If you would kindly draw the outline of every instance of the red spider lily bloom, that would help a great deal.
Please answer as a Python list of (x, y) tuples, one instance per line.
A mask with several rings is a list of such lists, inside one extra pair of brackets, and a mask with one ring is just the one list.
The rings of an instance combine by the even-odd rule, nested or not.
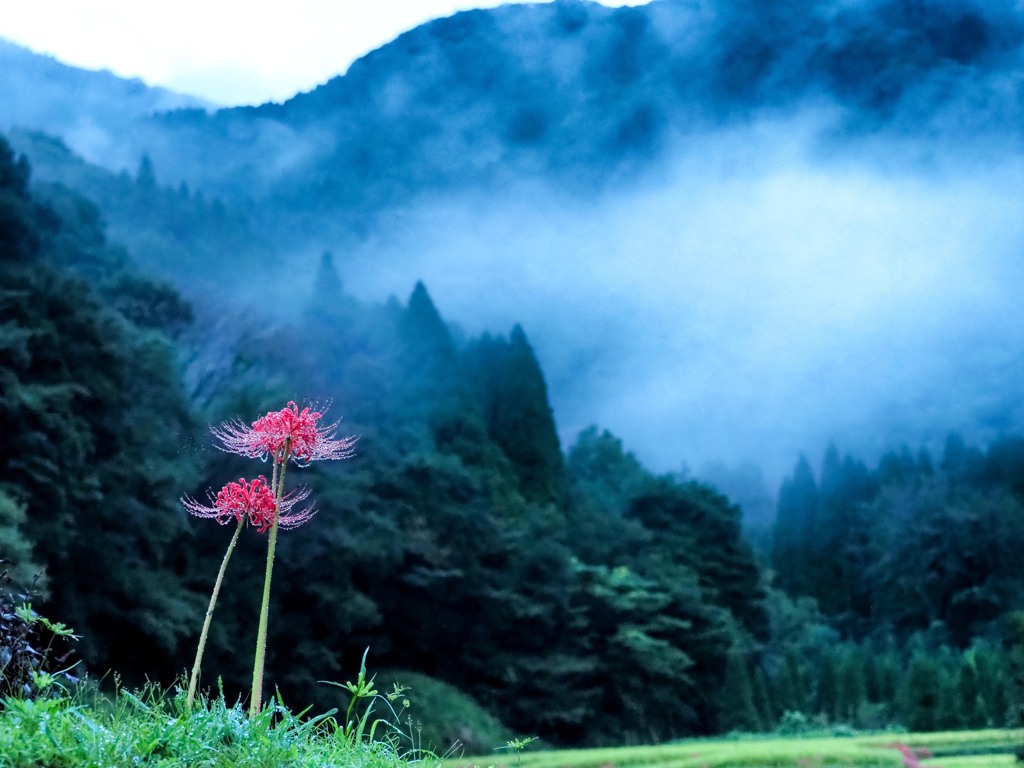
[[(226, 524), (232, 517), (239, 523), (247, 519), (261, 534), (270, 528), (273, 523), (276, 505), (274, 495), (263, 475), (250, 482), (241, 477), (238, 482), (230, 482), (218, 492), (216, 498), (209, 494), (213, 506), (205, 506), (186, 496), (180, 500), (186, 510), (197, 517), (214, 518), (221, 524)], [(293, 513), (292, 508), (309, 497), (309, 489), (301, 488), (292, 491), (281, 499), (278, 525), (284, 528), (294, 528), (309, 520), (315, 513), (315, 508), (309, 507)]]
[[(315, 506), (311, 505), (295, 512), (291, 511), (295, 505), (303, 501), (308, 497), (310, 492), (307, 487), (295, 489), (282, 497), (280, 508), (277, 518), (278, 527), (284, 529), (293, 529), (303, 524), (312, 518), (316, 512)], [(251, 524), (256, 527), (258, 532), (262, 534), (272, 527), (274, 520), (274, 511), (261, 508), (258, 514), (251, 514), (249, 519)]]
[(250, 457), (256, 457), (266, 460), (269, 456), (281, 465), (291, 458), (298, 466), (305, 466), (315, 460), (346, 459), (354, 455), (353, 447), (357, 437), (335, 438), (338, 422), (319, 427), (317, 423), (324, 414), (307, 407), (300, 410), (294, 402), (289, 402), (286, 408), (279, 411), (272, 411), (257, 419), (250, 428), (236, 420), (227, 422), (210, 430), (223, 444), (222, 450)]

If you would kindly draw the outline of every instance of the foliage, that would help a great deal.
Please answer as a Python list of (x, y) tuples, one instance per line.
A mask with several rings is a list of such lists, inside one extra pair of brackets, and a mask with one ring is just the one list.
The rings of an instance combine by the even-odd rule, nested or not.
[[(290, 598), (267, 646), (294, 649), (287, 664), (268, 652), (268, 677), (286, 693), (327, 707), (330, 697), (316, 682), (369, 645), (382, 666), (415, 670), (455, 685), (516, 730), (562, 740), (584, 739), (600, 724), (604, 739), (665, 737), (715, 727), (717, 699), (711, 694), (724, 674), (724, 655), (735, 630), (764, 633), (761, 595), (752, 553), (741, 541), (738, 510), (708, 488), (652, 476), (634, 462), (631, 478), (609, 506), (594, 483), (609, 478), (579, 452), (571, 470), (561, 455), (542, 375), (523, 331), (458, 344), (421, 283), (415, 286), (407, 305), (363, 306), (344, 293), (330, 258), (325, 257), (307, 310), (292, 328), (254, 329), (238, 340), (234, 366), (224, 372), (215, 414), (235, 413), (243, 401), (250, 410), (299, 387), (314, 397), (344, 399), (347, 429), (362, 435), (358, 459), (344, 475), (315, 467), (304, 471), (320, 502), (316, 536), (299, 530), (281, 542), (282, 556), (274, 575)], [(230, 686), (238, 685), (242, 673), (223, 637), (213, 630), (210, 651)], [(633, 574), (646, 593), (631, 603), (627, 586), (599, 586), (617, 568)], [(241, 606), (226, 594), (217, 613), (237, 622)], [(249, 573), (237, 575), (240, 593), (256, 588)], [(322, 576), (310, 580), (305, 562), (322, 563)], [(696, 658), (701, 663), (698, 679), (684, 673)]]
[[(1015, 724), (1023, 693), (1013, 680), (1020, 644), (1016, 618), (1024, 585), (1016, 560), (1024, 539), (1024, 511), (1019, 483), (1022, 464), (1019, 438), (1006, 436), (982, 451), (951, 434), (937, 463), (926, 453), (903, 448), (884, 455), (874, 470), (830, 447), (823, 460), (821, 482), (816, 482), (808, 462), (802, 457), (780, 492), (773, 556), (777, 584), (803, 597), (794, 600), (777, 592), (769, 603), (773, 615), (772, 638), (764, 650), (769, 687), (790, 702), (789, 709), (865, 728), (894, 722), (918, 730)], [(792, 696), (791, 661), (809, 656), (821, 658), (797, 671), (813, 695)], [(848, 640), (836, 648), (837, 635)]]
[[(0, 453), (6, 532), (22, 573), (37, 566), (47, 569), (43, 586), (48, 611), (70, 622), (83, 634), (82, 655), (88, 665), (116, 656), (152, 674), (174, 670), (176, 645), (199, 608), (180, 580), (178, 554), (184, 531), (182, 515), (171, 502), (193, 463), (179, 450), (193, 428), (169, 339), (157, 328), (137, 326), (118, 312), (101, 307), (91, 289), (77, 276), (97, 269), (131, 271), (119, 258), (111, 258), (98, 223), (73, 226), (28, 194), (28, 168), (0, 143), (0, 205), (6, 213), (0, 231), (0, 270), (5, 321), (0, 331), (0, 428), (19, 439), (6, 442)], [(148, 652), (149, 647), (163, 651), (163, 657)]]
[(69, 672), (76, 664), (67, 663), (72, 651), (61, 648), (62, 641), (78, 639), (69, 628), (58, 622), (52, 622), (32, 609), (28, 594), (9, 593), (10, 579), (4, 571), (0, 576), (0, 625), (0, 704), (14, 698), (32, 699), (49, 696), (75, 682)]
[[(0, 764), (16, 768), (38, 765), (60, 766), (146, 764), (172, 768), (188, 766), (219, 768), (238, 765), (255, 766), (397, 768), (411, 764), (443, 766), (494, 764), (496, 755), (491, 750), (481, 758), (454, 757), (445, 763), (401, 740), (357, 741), (348, 738), (331, 713), (306, 719), (290, 711), (279, 699), (256, 718), (249, 719), (241, 702), (231, 704), (222, 696), (200, 698), (198, 707), (189, 712), (183, 690), (171, 693), (150, 684), (140, 690), (118, 688), (108, 695), (84, 688), (74, 695), (35, 700), (7, 699), (0, 715)], [(707, 765), (729, 768), (800, 765), (802, 760), (812, 760), (814, 765), (896, 766), (899, 759), (894, 747), (898, 742), (920, 752), (927, 748), (943, 765), (958, 767), (1012, 765), (1012, 746), (1021, 739), (1021, 731), (990, 731), (926, 734), (890, 734), (832, 738), (689, 740), (660, 746), (564, 751), (522, 751), (516, 758), (524, 768), (595, 768), (609, 764), (625, 767), (670, 765), (691, 768)]]
[[(12, 62), (12, 83), (35, 82), (34, 98), (9, 98), (8, 124), (27, 125), (86, 143), (79, 126), (90, 125), (87, 149), (112, 169), (138, 163), (140, 172), (117, 181), (74, 178), (74, 182), (117, 214), (117, 236), (142, 245), (144, 235), (152, 241), (153, 264), (173, 264), (176, 259), (212, 264), (222, 275), (267, 255), (254, 230), (269, 231), (277, 243), (350, 242), (367, 234), (376, 218), (402, 212), (411, 199), (464, 185), (471, 194), (485, 195), (518, 176), (541, 170), (560, 187), (588, 197), (659, 166), (678, 138), (739, 124), (763, 110), (781, 110), (824, 98), (838, 105), (835, 133), (881, 127), (969, 133), (988, 121), (1011, 131), (1021, 115), (1020, 97), (1002, 84), (1017, 77), (1022, 21), (1013, 3), (958, 0), (923, 13), (918, 3), (880, 2), (837, 7), (822, 0), (795, 0), (765, 9), (752, 2), (714, 3), (706, 7), (611, 8), (580, 5), (502, 8), (458, 14), (420, 26), (354, 63), (345, 74), (282, 104), (208, 112), (200, 108), (163, 111), (169, 95), (91, 73), (66, 71), (56, 78), (52, 60)], [(143, 158), (180, 199), (169, 200), (159, 187), (148, 197), (119, 190), (143, 179)], [(183, 183), (223, 199), (219, 217), (193, 193)], [(57, 151), (35, 141), (31, 156), (40, 166)], [(54, 81), (68, 81), (67, 93), (54, 93)], [(49, 172), (71, 185), (68, 171)], [(970, 115), (958, 126), (948, 115)]]
[[(287, 323), (203, 309), (195, 314), (173, 289), (138, 272), (128, 252), (107, 242), (98, 209), (64, 188), (48, 187), (44, 204), (29, 188), (29, 167), (5, 148), (0, 165), (0, 247), (5, 317), (0, 334), (0, 427), (20, 438), (0, 448), (0, 542), (22, 580), (45, 568), (46, 608), (83, 631), (82, 653), (91, 669), (118, 668), (131, 683), (178, 674), (201, 617), (204, 595), (228, 540), (187, 520), (172, 500), (243, 470), (235, 456), (195, 450), (195, 424), (266, 409), (299, 394), (343, 404), (346, 431), (361, 434), (359, 460), (343, 473), (321, 466), (302, 470), (320, 505), (315, 533), (300, 529), (282, 539), (274, 579), (290, 600), (273, 609), (266, 663), (268, 687), (324, 710), (337, 704), (336, 691), (322, 683), (371, 646), (380, 666), (424, 675), (504, 722), (484, 734), (536, 733), (547, 743), (629, 743), (805, 723), (838, 729), (977, 727), (1010, 723), (1022, 699), (1012, 680), (1020, 651), (1013, 617), (1024, 591), (1015, 559), (1024, 541), (1021, 440), (1007, 436), (982, 450), (951, 437), (939, 462), (900, 448), (873, 467), (830, 446), (817, 476), (805, 458), (782, 486), (768, 572), (744, 538), (741, 509), (715, 487), (646, 470), (615, 436), (596, 427), (585, 430), (563, 456), (540, 365), (523, 329), (473, 339), (448, 326), (423, 283), (416, 283), (407, 300), (365, 305), (346, 293), (331, 256), (324, 255), (315, 285), (297, 291)], [(260, 569), (236, 565), (209, 634), (208, 663), (223, 673), (224, 691), (243, 691), (248, 675), (236, 639), (257, 629), (247, 596), (260, 592)], [(167, 202), (149, 167), (125, 183)], [(255, 559), (259, 542), (241, 536), (237, 562)], [(177, 356), (191, 362), (183, 377)]]
[(816, 484), (805, 459), (801, 459), (792, 477), (784, 482), (780, 497), (773, 563), (779, 585), (792, 592), (814, 597), (825, 614), (835, 618), (843, 629), (860, 638), (868, 632), (891, 631), (902, 637), (940, 627), (958, 647), (965, 647), (1015, 605), (1024, 583), (1016, 564), (1016, 553), (1024, 542), (1024, 508), (1014, 477), (1023, 465), (1015, 448), (1020, 439), (1008, 437), (991, 444), (987, 454), (969, 447), (956, 435), (949, 438), (938, 472), (925, 453), (914, 459), (908, 450), (886, 454), (873, 472), (851, 457), (841, 460), (834, 446), (826, 453), (820, 484)]
[(414, 672), (396, 670), (377, 674), (381, 691), (393, 690), (397, 686), (403, 689), (402, 698), (410, 705), (399, 709), (399, 725), (413, 742), (437, 754), (459, 753), (482, 754), (511, 739), (513, 735), (511, 730), (473, 699), (452, 686), (429, 676)]
[(19, 768), (38, 765), (63, 766), (148, 764), (170, 768), (198, 767), (221, 768), (240, 765), (271, 768), (304, 767), (400, 768), (415, 760), (429, 766), (435, 761), (429, 754), (394, 741), (359, 742), (349, 739), (329, 713), (310, 718), (292, 712), (278, 699), (254, 717), (247, 717), (241, 703), (230, 704), (221, 696), (200, 699), (196, 707), (187, 706), (184, 692), (169, 693), (152, 684), (138, 690), (118, 688), (111, 696), (85, 690), (73, 696), (31, 700), (8, 698), (0, 715), (0, 766)]

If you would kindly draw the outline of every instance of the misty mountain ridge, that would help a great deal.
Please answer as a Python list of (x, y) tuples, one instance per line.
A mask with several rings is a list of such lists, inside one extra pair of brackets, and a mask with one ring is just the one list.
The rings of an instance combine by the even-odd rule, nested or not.
[[(936, 444), (953, 428), (979, 439), (1024, 426), (1017, 400), (1024, 330), (1012, 288), (1020, 282), (1022, 171), (1020, 146), (1023, 16), (1011, 3), (795, 2), (771, 6), (662, 0), (633, 9), (560, 1), (467, 12), (422, 25), (355, 62), (345, 75), (283, 103), (251, 108), (132, 113), (92, 145), (48, 114), (17, 113), (108, 170), (135, 169), (146, 154), (160, 184), (219, 199), (264, 246), (259, 259), (311, 277), (319, 253), (333, 250), (348, 291), (371, 299), (406, 293), (417, 278), (425, 281), (445, 317), (474, 332), (525, 325), (545, 370), (564, 441), (595, 420), (623, 437), (644, 461), (660, 469), (753, 457), (777, 476), (804, 449), (817, 456), (829, 438), (871, 456), (900, 442)], [(244, 247), (221, 250), (221, 271), (245, 270), (253, 254)], [(41, 179), (55, 178), (23, 144)], [(2, 106), (2, 125), (14, 125), (13, 107)], [(115, 231), (122, 213), (103, 208)], [(185, 290), (197, 274), (179, 276)]]
[[(214, 192), (240, 193), (245, 180), (247, 196), (308, 207), (309, 196), (328, 210), (365, 209), (430, 189), (506, 183), (510, 175), (554, 177), (576, 191), (589, 191), (672, 156), (677, 142), (729, 125), (756, 123), (764, 113), (791, 114), (808, 103), (839, 106), (832, 132), (840, 135), (911, 131), (924, 136), (1005, 132), (1021, 108), (1012, 78), (1019, 63), (1022, 22), (1010, 4), (892, 2), (839, 4), (802, 0), (767, 10), (740, 3), (698, 3), (691, 0), (658, 0), (646, 6), (610, 9), (596, 3), (562, 0), (547, 4), (515, 5), (460, 13), (419, 26), (354, 62), (346, 73), (280, 104), (214, 110), (177, 108), (169, 93), (146, 88), (147, 99), (125, 99), (133, 130), (110, 141), (104, 157), (51, 116), (18, 109), (18, 92), (11, 92), (2, 125), (42, 129), (60, 136), (78, 153), (116, 170), (133, 169), (143, 154), (150, 154), (162, 179), (173, 184), (184, 181)], [(64, 94), (31, 99), (60, 105), (65, 115), (84, 111), (78, 82), (68, 82)], [(94, 120), (99, 131), (111, 119), (105, 115)], [(179, 156), (184, 141), (191, 142), (191, 153)], [(12, 61), (11, 74), (27, 67)]]
[(87, 159), (101, 160), (115, 152), (123, 134), (131, 131), (135, 123), (161, 112), (186, 108), (213, 109), (215, 105), (196, 97), (146, 85), (141, 79), (123, 79), (106, 70), (96, 71), (69, 66), (50, 56), (38, 54), (0, 37), (0, 105), (0, 130), (8, 131), (18, 127), (44, 128), (50, 133), (59, 135)]

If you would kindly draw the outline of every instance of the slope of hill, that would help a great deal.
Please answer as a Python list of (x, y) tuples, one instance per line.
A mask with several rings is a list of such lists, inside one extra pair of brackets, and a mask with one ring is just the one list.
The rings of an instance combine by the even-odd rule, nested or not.
[(38, 54), (0, 38), (0, 130), (19, 128), (45, 129), (49, 133), (61, 136), (84, 157), (109, 163), (116, 167), (127, 158), (121, 147), (124, 136), (136, 121), (163, 111), (186, 108), (208, 109), (214, 106), (198, 98), (148, 86), (139, 79), (126, 80), (106, 71), (90, 71), (66, 65), (49, 56)]
[(78, 154), (111, 166), (149, 154), (160, 176), (173, 184), (184, 181), (218, 195), (263, 200), (274, 210), (341, 215), (344, 228), (364, 214), (437, 190), (468, 186), (495, 190), (511, 177), (540, 176), (585, 195), (651, 169), (682, 141), (713, 127), (754, 119), (759, 113), (826, 101), (841, 108), (834, 129), (842, 132), (972, 130), (1005, 132), (1021, 109), (1017, 93), (1007, 86), (1020, 66), (1022, 20), (1008, 3), (991, 3), (982, 8), (964, 0), (929, 9), (908, 0), (837, 5), (809, 0), (794, 0), (765, 11), (742, 2), (706, 4), (680, 0), (657, 0), (648, 6), (613, 9), (577, 0), (539, 5), (512, 5), (461, 13), (420, 26), (355, 62), (347, 73), (283, 103), (221, 110), (183, 109), (187, 99), (104, 73), (83, 73), (6, 45), (0, 125), (36, 128), (62, 137)]
[[(1014, 364), (1024, 339), (1009, 286), (1019, 279), (1022, 156), (1019, 145), (1024, 17), (1011, 2), (887, 0), (845, 3), (793, 0), (767, 8), (749, 1), (656, 0), (645, 7), (612, 9), (592, 2), (562, 1), (465, 12), (412, 30), (353, 64), (347, 73), (282, 104), (223, 110), (184, 109), (150, 115), (129, 108), (111, 153), (96, 164), (135, 169), (147, 155), (159, 184), (220, 200), (227, 212), (244, 214), (253, 238), (188, 246), (226, 272), (267, 278), (267, 253), (293, 278), (312, 277), (322, 251), (335, 252), (347, 287), (361, 297), (382, 299), (422, 280), (470, 333), (524, 323), (538, 346), (566, 441), (594, 420), (608, 425), (657, 467), (777, 454), (776, 471), (789, 466), (798, 451), (837, 438), (866, 454), (892, 442), (933, 443), (953, 428), (981, 441), (1023, 423), (1013, 395), (1021, 376)], [(79, 140), (54, 116), (34, 128), (57, 134), (80, 155)], [(123, 209), (104, 206), (113, 229), (127, 241)], [(30, 146), (26, 151), (44, 180), (59, 180)], [(195, 280), (178, 257), (179, 285)], [(270, 277), (285, 292), (291, 281)]]

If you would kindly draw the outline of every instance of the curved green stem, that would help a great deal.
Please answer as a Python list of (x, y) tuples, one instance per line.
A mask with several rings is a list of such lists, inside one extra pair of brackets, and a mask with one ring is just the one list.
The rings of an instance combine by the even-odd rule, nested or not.
[(264, 586), (260, 614), (253, 674), (252, 693), (249, 713), (250, 719), (260, 712), (262, 705), (262, 691), (267, 639), (270, 591), (277, 536), (279, 527), (278, 522), (283, 494), (284, 479), (288, 456), (290, 452), (290, 439), (285, 445), (283, 452), (284, 460), (281, 464), (280, 472), (277, 471), (277, 464), (274, 465), (271, 485), (275, 494), (275, 511), (269, 537)]
[(187, 699), (187, 708), (190, 712), (196, 695), (200, 674), (201, 664), (214, 611), (228, 563), (238, 540), (241, 531), (244, 526), (245, 519), (241, 518), (226, 551), (219, 570), (205, 617), (200, 637), (196, 656), (191, 675)]

